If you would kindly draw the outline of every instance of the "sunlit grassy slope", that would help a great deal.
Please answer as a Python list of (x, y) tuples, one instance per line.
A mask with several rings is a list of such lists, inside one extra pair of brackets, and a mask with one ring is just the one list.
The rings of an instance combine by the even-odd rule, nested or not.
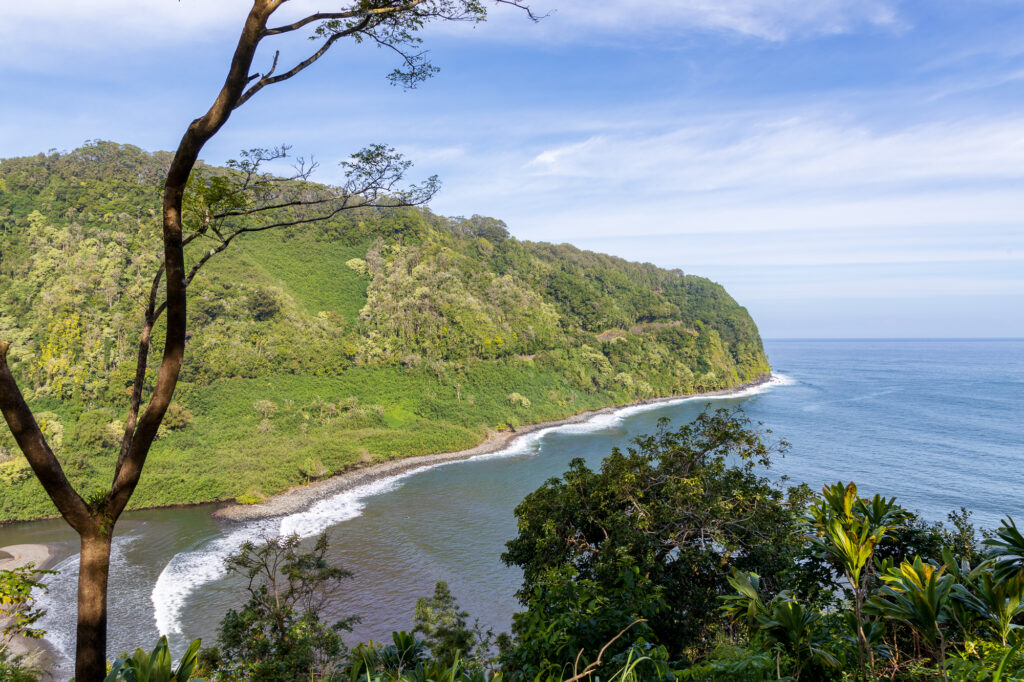
[[(304, 481), (372, 461), (471, 447), (493, 430), (564, 417), (583, 410), (659, 396), (723, 388), (753, 379), (769, 370), (756, 327), (747, 313), (718, 285), (705, 279), (560, 245), (517, 241), (500, 221), (488, 218), (448, 219), (420, 209), (352, 211), (326, 223), (294, 230), (247, 235), (211, 263), (189, 288), (189, 343), (176, 400), (132, 504), (141, 507), (237, 499), (251, 501)], [(159, 186), (166, 157), (111, 143), (97, 143), (73, 152), (3, 160), (0, 170), (0, 338), (12, 342), (11, 365), (51, 444), (83, 492), (103, 488), (108, 482), (131, 380), (144, 291), (157, 263)], [(0, 521), (52, 514), (52, 508), (5, 429), (0, 432)]]

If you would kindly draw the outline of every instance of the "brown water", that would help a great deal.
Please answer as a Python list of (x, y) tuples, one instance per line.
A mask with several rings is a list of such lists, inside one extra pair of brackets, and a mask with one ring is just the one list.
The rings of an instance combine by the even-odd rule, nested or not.
[[(391, 630), (410, 629), (415, 599), (430, 594), (437, 580), (446, 579), (462, 605), (485, 626), (507, 631), (517, 604), (514, 594), (521, 580), (518, 570), (503, 566), (499, 558), (505, 542), (515, 534), (514, 506), (550, 477), (562, 474), (573, 457), (583, 457), (595, 466), (615, 446), (625, 446), (633, 436), (652, 431), (660, 417), (669, 416), (675, 421), (689, 419), (707, 403), (703, 400), (600, 416), (592, 422), (537, 432), (516, 441), (507, 452), (423, 470), (338, 495), (299, 515), (244, 524), (216, 522), (207, 506), (128, 513), (118, 524), (112, 552), (109, 655), (139, 646), (151, 647), (161, 633), (170, 635), (173, 650), (180, 651), (192, 637), (213, 643), (220, 618), (243, 599), (241, 582), (223, 574), (223, 558), (246, 540), (289, 531), (311, 538), (323, 529), (328, 531), (331, 559), (355, 574), (328, 603), (327, 614), (336, 617), (359, 615), (362, 619), (348, 641), (389, 638)], [(58, 678), (71, 674), (68, 652), (73, 650), (75, 583), (77, 571), (76, 538), (62, 521), (50, 520), (0, 528), (0, 545), (47, 542), (60, 545), (66, 557), (55, 567), (61, 574), (50, 579), (50, 591), (40, 600), (49, 612), (43, 624), (54, 647), (64, 654)], [(738, 398), (715, 401), (719, 404), (743, 402)]]
[[(515, 531), (514, 507), (548, 478), (561, 475), (575, 456), (597, 465), (612, 447), (627, 445), (633, 436), (654, 431), (661, 416), (677, 424), (690, 419), (709, 401), (701, 399), (641, 411), (629, 410), (585, 424), (529, 434), (503, 454), (434, 468), (331, 498), (308, 512), (270, 521), (236, 526), (218, 524), (203, 507), (131, 513), (120, 522), (115, 537), (111, 581), (110, 655), (141, 645), (151, 648), (162, 631), (170, 636), (173, 650), (180, 652), (189, 638), (202, 637), (211, 644), (223, 614), (243, 599), (238, 582), (223, 576), (223, 558), (245, 540), (264, 533), (295, 532), (311, 537), (328, 529), (332, 559), (356, 573), (329, 605), (332, 616), (360, 615), (364, 619), (348, 641), (386, 638), (393, 629), (410, 629), (415, 598), (430, 594), (437, 579), (447, 579), (466, 611), (497, 630), (506, 630), (518, 605), (514, 597), (521, 576), (499, 562), (503, 546)], [(935, 521), (963, 504), (975, 510), (978, 524), (991, 527), (1005, 514), (1024, 515), (1020, 491), (1024, 466), (1024, 422), (1019, 417), (1024, 391), (1024, 342), (777, 341), (767, 344), (775, 367), (795, 381), (791, 385), (770, 387), (742, 398), (716, 399), (715, 406), (742, 404), (747, 413), (793, 443), (792, 451), (771, 470), (817, 486), (838, 480), (856, 480), (864, 492), (898, 496), (901, 503)], [(76, 558), (62, 560), (43, 603), (50, 612), (44, 625), (58, 650), (72, 650)], [(58, 520), (0, 528), (0, 545), (43, 542), (64, 543), (69, 555), (75, 550), (73, 534)], [(66, 659), (56, 679), (66, 679), (69, 672)]]

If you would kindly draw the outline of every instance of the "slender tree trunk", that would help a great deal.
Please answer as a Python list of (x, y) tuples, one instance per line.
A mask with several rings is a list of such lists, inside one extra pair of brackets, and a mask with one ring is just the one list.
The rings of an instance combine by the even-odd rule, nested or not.
[[(111, 487), (104, 500), (87, 503), (73, 487), (24, 399), (7, 362), (8, 343), (0, 339), (0, 411), (37, 478), (65, 520), (81, 537), (76, 663), (76, 682), (102, 682), (106, 675), (107, 592), (111, 543), (115, 522), (127, 506), (140, 479), (150, 449), (174, 393), (183, 359), (186, 337), (186, 275), (182, 226), (182, 201), (188, 179), (204, 145), (220, 130), (233, 112), (264, 87), (287, 80), (317, 61), (339, 38), (362, 34), (377, 37), (372, 31), (390, 13), (399, 18), (427, 0), (405, 0), (399, 3), (353, 2), (350, 9), (332, 13), (316, 13), (285, 26), (267, 29), (268, 18), (288, 0), (252, 0), (252, 7), (243, 26), (224, 85), (207, 113), (191, 122), (177, 147), (166, 177), (162, 204), (166, 329), (163, 355), (146, 409), (139, 416), (144, 380), (149, 363), (149, 339), (154, 301), (150, 307), (140, 346), (135, 387)], [(275, 75), (277, 55), (266, 74), (252, 73), (253, 56), (265, 36), (286, 34), (323, 20), (341, 21), (340, 28), (331, 30), (318, 50), (288, 71)], [(388, 28), (384, 43), (404, 54), (400, 46), (411, 42), (403, 27), (394, 37)], [(455, 9), (452, 16), (437, 14), (439, 18), (456, 20), (463, 17)], [(471, 17), (481, 13), (467, 8), (464, 16)], [(474, 2), (459, 0), (468, 7), (478, 5)], [(501, 0), (519, 6), (521, 0)], [(407, 26), (399, 19), (394, 20), (397, 27)]]
[(106, 675), (107, 602), (107, 587), (109, 572), (112, 528), (95, 534), (82, 534), (81, 539), (81, 553), (78, 586), (78, 608), (76, 662), (75, 666), (76, 680), (83, 682), (103, 680)]

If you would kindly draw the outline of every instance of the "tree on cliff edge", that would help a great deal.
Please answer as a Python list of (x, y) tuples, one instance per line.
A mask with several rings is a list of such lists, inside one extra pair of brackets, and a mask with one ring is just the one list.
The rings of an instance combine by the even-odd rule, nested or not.
[[(113, 529), (140, 480), (146, 458), (173, 396), (183, 361), (186, 337), (186, 289), (199, 268), (240, 234), (327, 218), (344, 209), (370, 205), (408, 205), (426, 202), (437, 188), (434, 181), (401, 192), (394, 188), (408, 164), (386, 147), (375, 146), (355, 155), (347, 173), (348, 183), (330, 196), (284, 196), (269, 189), (268, 177), (259, 170), (262, 163), (280, 156), (279, 150), (258, 150), (236, 165), (237, 182), (228, 188), (213, 182), (200, 188), (202, 211), (187, 222), (197, 225), (190, 233), (183, 229), (183, 200), (200, 151), (228, 120), (232, 112), (267, 87), (291, 78), (315, 63), (340, 39), (364, 41), (394, 50), (402, 63), (389, 77), (395, 83), (411, 88), (436, 71), (424, 55), (417, 32), (429, 21), (482, 21), (487, 13), (481, 0), (352, 0), (337, 11), (317, 12), (286, 24), (272, 25), (272, 16), (290, 0), (253, 0), (235, 49), (224, 84), (209, 110), (189, 124), (174, 154), (165, 180), (162, 207), (163, 262), (153, 281), (140, 340), (136, 373), (123, 439), (109, 491), (85, 499), (71, 485), (21, 393), (6, 358), (10, 345), (0, 338), (0, 410), (34, 472), (66, 522), (79, 534), (81, 541), (75, 671), (78, 682), (100, 682), (106, 673), (107, 587)], [(312, 32), (316, 48), (305, 59), (286, 69), (278, 64), (279, 53), (275, 52), (265, 73), (253, 72), (253, 61), (262, 42), (303, 30)], [(143, 393), (154, 324), (166, 314), (166, 337), (155, 385), (143, 409)], [(280, 210), (298, 206), (320, 210), (302, 217), (230, 226), (232, 218), (264, 219)], [(184, 251), (189, 244), (211, 239), (214, 244), (188, 269)], [(534, 20), (524, 0), (491, 0), (523, 9)], [(300, 169), (297, 177), (304, 178), (309, 169)]]

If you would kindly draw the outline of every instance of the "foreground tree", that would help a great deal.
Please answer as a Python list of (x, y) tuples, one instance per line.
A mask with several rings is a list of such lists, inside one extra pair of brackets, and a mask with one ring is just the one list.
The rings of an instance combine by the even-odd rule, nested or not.
[[(255, 0), (246, 17), (223, 86), (207, 112), (189, 124), (173, 156), (165, 179), (162, 210), (163, 262), (153, 282), (139, 344), (137, 369), (120, 450), (109, 490), (85, 498), (71, 485), (18, 387), (6, 358), (11, 344), (0, 340), (0, 408), (18, 445), (59, 512), (81, 538), (76, 659), (77, 682), (102, 681), (106, 662), (107, 591), (111, 542), (116, 524), (138, 484), (151, 446), (172, 399), (184, 357), (186, 337), (186, 289), (200, 267), (242, 233), (311, 221), (357, 205), (368, 205), (391, 191), (407, 166), (391, 150), (378, 146), (356, 155), (349, 170), (349, 185), (326, 196), (309, 197), (281, 195), (259, 166), (280, 154), (259, 150), (236, 165), (237, 181), (232, 186), (210, 178), (198, 188), (200, 204), (210, 210), (200, 213), (194, 230), (186, 235), (183, 206), (190, 177), (205, 144), (225, 125), (233, 111), (269, 86), (288, 80), (314, 64), (338, 41), (347, 38), (388, 48), (398, 53), (402, 64), (389, 75), (393, 82), (411, 88), (436, 71), (419, 48), (418, 30), (431, 21), (481, 21), (486, 13), (481, 0), (352, 0), (337, 11), (315, 13), (274, 26), (271, 19), (289, 0)], [(266, 71), (253, 73), (254, 58), (265, 40), (310, 29), (317, 49), (287, 70), (279, 69), (279, 52), (275, 52)], [(155, 384), (142, 409), (152, 334), (159, 317), (165, 316), (164, 344)], [(398, 195), (397, 203), (421, 203), (433, 195), (437, 183), (430, 182)], [(252, 224), (255, 220), (297, 207), (320, 208), (322, 212)], [(200, 239), (214, 239), (213, 245), (188, 268), (185, 248)], [(526, 10), (523, 0), (493, 0)], [(309, 171), (302, 166), (298, 178)]]
[(804, 485), (784, 491), (759, 474), (756, 465), (767, 466), (778, 446), (769, 444), (743, 415), (721, 410), (700, 415), (695, 421), (672, 431), (663, 420), (659, 434), (640, 438), (625, 453), (615, 448), (596, 472), (577, 458), (562, 478), (550, 480), (517, 506), (518, 536), (508, 543), (503, 560), (524, 570), (524, 584), (518, 595), (528, 610), (515, 616), (512, 629), (523, 651), (512, 653), (509, 662), (528, 670), (527, 678), (545, 669), (545, 662), (559, 665), (582, 649), (589, 656), (634, 620), (647, 619), (618, 642), (609, 656), (628, 651), (633, 637), (666, 645), (670, 658), (678, 658), (686, 648), (705, 646), (723, 621), (718, 597), (729, 592), (730, 569), (759, 572), (762, 586), (772, 595), (782, 589), (805, 542), (801, 519), (811, 493)]
[(324, 622), (322, 612), (329, 596), (351, 573), (327, 562), (328, 541), (325, 533), (320, 535), (311, 551), (302, 551), (299, 537), (265, 538), (259, 543), (247, 543), (228, 559), (228, 571), (246, 578), (248, 599), (240, 610), (230, 610), (220, 624), (220, 649), (203, 651), (203, 656), (222, 679), (241, 679), (270, 682), (289, 679), (327, 679), (336, 674), (338, 666), (348, 653), (341, 639), (341, 631), (348, 631), (357, 618), (347, 618), (330, 625)]

